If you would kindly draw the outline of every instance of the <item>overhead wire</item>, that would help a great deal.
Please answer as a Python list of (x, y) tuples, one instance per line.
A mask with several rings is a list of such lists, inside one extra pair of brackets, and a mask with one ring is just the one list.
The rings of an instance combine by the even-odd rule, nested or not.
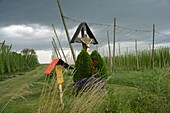
[[(94, 23), (86, 22), (90, 25), (96, 25), (109, 26), (114, 26), (112, 25), (100, 23)], [(62, 16), (66, 19), (72, 20), (78, 22), (84, 22), (82, 21), (77, 19), (73, 19), (73, 18), (66, 16)]]
[[(118, 25), (116, 25), (116, 42), (123, 42), (128, 41), (133, 42), (134, 40), (143, 41), (147, 42), (147, 43), (152, 41), (152, 34), (153, 30), (151, 29), (152, 30), (148, 30), (136, 29), (127, 27)], [(112, 29), (114, 28), (110, 28), (114, 26), (113, 24), (96, 23), (90, 22), (86, 22), (92, 29), (93, 27), (93, 32), (95, 33), (96, 37), (97, 38), (100, 45), (104, 45), (107, 44), (107, 38), (102, 38), (105, 37), (106, 37), (106, 33), (103, 32), (107, 32), (105, 31), (109, 30), (109, 32), (111, 32), (110, 38), (111, 40), (111, 44), (113, 39), (112, 37), (113, 33), (112, 35), (113, 30)], [(84, 21), (76, 19), (66, 16), (64, 16), (65, 19), (70, 20), (77, 23), (83, 22)], [(170, 35), (169, 35), (155, 31), (156, 35), (158, 35), (164, 37), (170, 38)], [(80, 44), (78, 45), (74, 45), (76, 49), (80, 47), (82, 45)], [(169, 39), (164, 39), (167, 40)]]
[(156, 33), (162, 35), (170, 38), (170, 35), (169, 35), (162, 33), (161, 33), (157, 31), (155, 31)]
[[(159, 37), (159, 43), (165, 43), (170, 42), (170, 35), (169, 35), (162, 33), (161, 33), (157, 31), (155, 31), (157, 35), (157, 37)], [(160, 39), (164, 38), (165, 39), (161, 40)]]
[(128, 30), (135, 31), (148, 32), (152, 32), (152, 30), (147, 30), (135, 29), (130, 28), (122, 26), (116, 25), (118, 28), (127, 29)]

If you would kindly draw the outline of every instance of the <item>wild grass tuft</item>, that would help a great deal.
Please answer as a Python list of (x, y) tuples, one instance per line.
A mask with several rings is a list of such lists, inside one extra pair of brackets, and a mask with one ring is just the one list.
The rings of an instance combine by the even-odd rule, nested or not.
[(98, 82), (93, 84), (94, 81), (91, 81), (92, 84), (87, 84), (79, 91), (78, 95), (75, 95), (73, 92), (73, 84), (72, 80), (68, 80), (63, 87), (64, 91), (63, 92), (63, 99), (64, 105), (63, 107), (60, 103), (59, 94), (60, 93), (57, 87), (56, 78), (54, 73), (51, 79), (51, 81), (49, 80), (50, 78), (48, 75), (45, 80), (45, 84), (42, 90), (39, 106), (38, 113), (48, 112), (49, 113), (59, 112), (66, 113), (72, 113), (83, 112), (90, 113), (95, 111), (98, 110), (98, 109), (105, 99), (105, 98), (107, 94), (106, 89), (100, 84), (104, 83), (102, 81), (98, 81)]

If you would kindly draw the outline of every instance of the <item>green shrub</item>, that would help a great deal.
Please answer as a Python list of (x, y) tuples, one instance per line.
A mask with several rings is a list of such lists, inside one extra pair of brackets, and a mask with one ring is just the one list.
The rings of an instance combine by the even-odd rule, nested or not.
[(73, 79), (75, 83), (77, 81), (84, 78), (88, 78), (92, 76), (92, 61), (89, 54), (83, 49), (82, 50), (78, 56), (76, 62), (75, 61), (76, 74), (75, 72)]
[(91, 56), (93, 66), (92, 71), (93, 74), (96, 74), (97, 77), (106, 78), (107, 77), (106, 70), (106, 65), (103, 60), (100, 54), (95, 50), (94, 50), (91, 55), (90, 58)]

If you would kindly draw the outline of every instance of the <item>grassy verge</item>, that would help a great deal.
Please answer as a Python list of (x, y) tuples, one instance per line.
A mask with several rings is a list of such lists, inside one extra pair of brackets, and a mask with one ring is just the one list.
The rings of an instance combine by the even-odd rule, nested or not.
[[(108, 83), (111, 87), (115, 85), (117, 86), (118, 84), (118, 87), (111, 89), (109, 94), (108, 101), (108, 102), (110, 102), (105, 104), (110, 107), (108, 107), (108, 112), (119, 112), (134, 113), (138, 112), (143, 113), (155, 113), (155, 112), (159, 113), (163, 112), (165, 113), (169, 113), (170, 111), (170, 84), (169, 80), (170, 80), (169, 68), (159, 69), (158, 68), (154, 70), (136, 71), (124, 71), (118, 72), (111, 76), (109, 80), (108, 79)], [(127, 87), (128, 85), (129, 87), (122, 90), (116, 88), (120, 87), (122, 89), (123, 87)], [(131, 86), (131, 91), (130, 89)]]
[(39, 97), (41, 93), (41, 89), (43, 85), (44, 76), (43, 71), (46, 67), (46, 65), (42, 66), (40, 66), (35, 69), (35, 70), (28, 72), (25, 73), (21, 76), (17, 76), (13, 78), (5, 80), (0, 82), (0, 109), (1, 113), (2, 111), (6, 113), (13, 112), (20, 113), (29, 112), (33, 112), (37, 110), (38, 108)]
[[(96, 90), (98, 85), (84, 93), (76, 96), (72, 92), (72, 76), (68, 76), (64, 74), (64, 79), (65, 81), (63, 85), (63, 100), (65, 105), (63, 110), (59, 102), (59, 92), (56, 85), (56, 80), (55, 76), (53, 76), (44, 82), (45, 77), (43, 73), (46, 67), (46, 65), (41, 66), (30, 72), (23, 74), (23, 76), (17, 76), (13, 78), (5, 80), (0, 82), (0, 111), (3, 111), (5, 113), (31, 113), (38, 112), (39, 108), (41, 112), (56, 112), (69, 113), (73, 112), (100, 113), (98, 112), (107, 113), (134, 113), (138, 112), (143, 113), (156, 113), (154, 112), (161, 113), (161, 112), (168, 113), (170, 110), (170, 73), (170, 68), (159, 69), (155, 69), (154, 71), (150, 70), (138, 71), (126, 71), (124, 70), (118, 71), (110, 76), (105, 85), (105, 89), (100, 91)], [(42, 89), (44, 86), (44, 91), (42, 94)]]

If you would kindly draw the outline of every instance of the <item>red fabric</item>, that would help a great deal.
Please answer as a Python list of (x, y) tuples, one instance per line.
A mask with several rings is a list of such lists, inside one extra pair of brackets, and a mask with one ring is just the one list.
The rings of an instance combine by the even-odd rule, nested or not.
[(46, 74), (50, 74), (53, 69), (60, 59), (58, 58), (56, 59), (54, 59), (48, 66), (43, 73)]

